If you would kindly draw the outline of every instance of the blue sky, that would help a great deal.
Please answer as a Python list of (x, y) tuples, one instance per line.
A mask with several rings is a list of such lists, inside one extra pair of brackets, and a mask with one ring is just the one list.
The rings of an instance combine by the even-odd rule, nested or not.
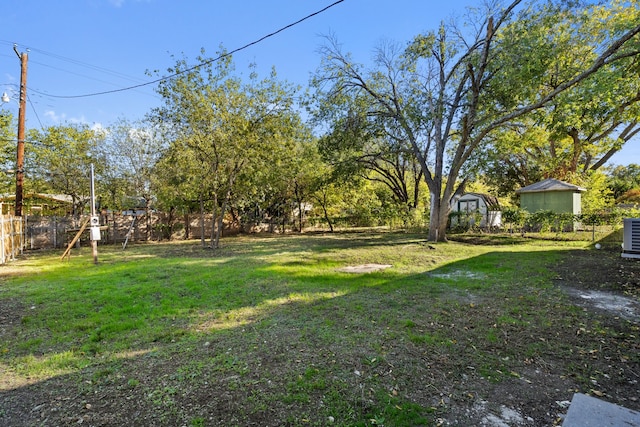
[[(17, 42), (20, 53), (29, 49), (27, 128), (46, 126), (68, 122), (80, 122), (98, 126), (108, 126), (120, 118), (139, 119), (161, 102), (152, 85), (112, 94), (68, 99), (57, 97), (81, 95), (120, 89), (156, 79), (146, 75), (146, 70), (159, 70), (163, 73), (176, 62), (171, 56), (185, 57), (194, 62), (203, 47), (208, 57), (213, 57), (221, 44), (229, 51), (241, 47), (332, 4), (335, 0), (54, 0), (2, 0), (0, 7), (2, 26), (0, 33), (0, 90), (14, 96), (20, 76), (20, 64), (12, 45)], [(345, 0), (326, 11), (234, 55), (237, 71), (246, 73), (249, 63), (256, 63), (261, 74), (267, 73), (273, 65), (281, 79), (305, 86), (321, 60), (317, 50), (323, 42), (323, 35), (333, 34), (359, 63), (369, 61), (374, 48), (383, 41), (406, 42), (414, 35), (437, 27), (440, 21), (464, 13), (466, 7), (476, 5), (482, 0), (450, 0), (445, 2), (421, 0)], [(613, 159), (616, 164), (640, 163), (640, 144), (633, 142)], [(3, 106), (17, 114), (17, 101)]]

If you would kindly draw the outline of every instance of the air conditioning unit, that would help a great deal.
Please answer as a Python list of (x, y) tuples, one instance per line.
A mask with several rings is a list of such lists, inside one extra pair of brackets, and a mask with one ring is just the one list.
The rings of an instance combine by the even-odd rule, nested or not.
[(623, 247), (622, 258), (640, 258), (640, 218), (625, 218), (623, 221), (624, 226), (623, 235)]

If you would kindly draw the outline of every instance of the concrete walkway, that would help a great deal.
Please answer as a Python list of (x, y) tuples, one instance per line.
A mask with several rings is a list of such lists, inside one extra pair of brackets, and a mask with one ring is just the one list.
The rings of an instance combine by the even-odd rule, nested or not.
[(640, 412), (635, 411), (582, 394), (576, 393), (573, 398), (567, 414), (561, 427), (640, 427)]

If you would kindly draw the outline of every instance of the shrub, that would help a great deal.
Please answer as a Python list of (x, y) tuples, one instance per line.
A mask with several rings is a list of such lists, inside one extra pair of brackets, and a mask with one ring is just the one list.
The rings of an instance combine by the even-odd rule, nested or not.
[(478, 210), (469, 212), (461, 211), (452, 211), (449, 215), (449, 220), (450, 228), (456, 231), (467, 231), (471, 229), (479, 230), (483, 219), (483, 214)]
[(502, 220), (504, 224), (509, 224), (509, 230), (513, 233), (513, 228), (517, 228), (518, 230), (522, 230), (526, 222), (529, 215), (527, 211), (517, 207), (507, 207), (502, 210)]

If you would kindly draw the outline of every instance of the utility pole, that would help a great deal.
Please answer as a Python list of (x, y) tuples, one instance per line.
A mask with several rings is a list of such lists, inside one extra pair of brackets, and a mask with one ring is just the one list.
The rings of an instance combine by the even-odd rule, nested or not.
[(20, 59), (21, 63), (20, 96), (19, 103), (18, 122), (17, 151), (16, 174), (15, 214), (16, 217), (22, 217), (23, 197), (24, 169), (24, 153), (26, 100), (27, 94), (26, 90), (27, 78), (27, 68), (28, 54), (25, 52), (19, 53), (15, 44), (13, 49)]

